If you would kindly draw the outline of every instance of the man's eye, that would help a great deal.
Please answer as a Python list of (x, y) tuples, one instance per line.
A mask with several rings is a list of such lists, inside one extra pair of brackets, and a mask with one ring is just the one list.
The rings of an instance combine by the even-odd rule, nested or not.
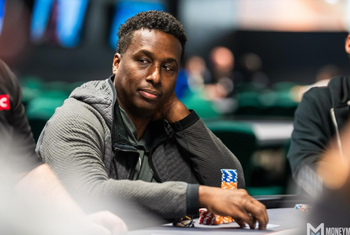
[(168, 65), (164, 65), (163, 68), (167, 71), (173, 71), (174, 70), (173, 67), (172, 67)]
[(137, 60), (142, 64), (146, 64), (149, 63), (148, 60), (144, 59), (139, 59), (141, 60)]

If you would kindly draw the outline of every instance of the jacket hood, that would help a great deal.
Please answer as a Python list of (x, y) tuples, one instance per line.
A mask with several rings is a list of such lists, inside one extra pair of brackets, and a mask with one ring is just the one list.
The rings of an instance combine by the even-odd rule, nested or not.
[(85, 83), (73, 90), (69, 97), (69, 98), (73, 98), (81, 101), (92, 106), (94, 108), (103, 116), (106, 122), (110, 129), (112, 128), (113, 116), (113, 109), (112, 107), (115, 101), (116, 97), (116, 92), (112, 81), (110, 76), (110, 78), (103, 80), (96, 81), (92, 81)]
[[(120, 150), (132, 151), (136, 151), (136, 150), (129, 141), (127, 137), (127, 128), (118, 110), (116, 91), (113, 83), (114, 75), (113, 75), (107, 79), (98, 81), (92, 81), (85, 83), (79, 87), (74, 90), (69, 97), (79, 100), (91, 106), (100, 113), (106, 122), (111, 131), (112, 142), (113, 150), (117, 149)], [(168, 131), (169, 133), (172, 131), (163, 129), (165, 124), (163, 120), (155, 121), (149, 124), (152, 129), (152, 136), (150, 137), (152, 140), (151, 149), (160, 142), (166, 138)], [(115, 113), (114, 109), (114, 105), (117, 110)]]
[(328, 86), (328, 88), (331, 94), (332, 100), (332, 104), (333, 108), (336, 108), (344, 106), (348, 106), (348, 102), (350, 99), (350, 77), (342, 77), (338, 76), (340, 77), (336, 77), (331, 80)]

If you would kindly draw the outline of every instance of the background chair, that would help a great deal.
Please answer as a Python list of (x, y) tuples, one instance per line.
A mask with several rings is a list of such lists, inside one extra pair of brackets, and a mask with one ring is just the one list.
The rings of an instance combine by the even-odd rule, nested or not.
[(217, 120), (215, 121), (206, 121), (207, 126), (226, 146), (238, 159), (243, 167), (246, 184), (246, 189), (250, 195), (274, 195), (283, 194), (286, 189), (284, 185), (280, 184), (275, 184), (268, 181), (264, 182), (265, 176), (266, 172), (262, 171), (260, 168), (255, 166), (252, 160), (255, 152), (258, 151), (260, 147), (253, 129), (252, 124), (230, 120)]
[(218, 121), (206, 122), (207, 127), (223, 142), (230, 151), (234, 153), (241, 163), (243, 168), (246, 181), (246, 185), (249, 185), (250, 181), (251, 170), (252, 170), (251, 158), (253, 154), (257, 147), (257, 141), (253, 130), (251, 125), (249, 124), (237, 122), (227, 120)]
[(26, 109), (26, 113), (28, 118), (29, 124), (31, 127), (35, 141), (37, 141), (39, 137), (42, 130), (46, 124), (46, 123), (51, 117), (54, 113), (56, 108), (62, 105), (64, 101), (66, 98), (65, 96), (59, 97), (54, 97), (39, 97), (34, 99), (29, 102)]

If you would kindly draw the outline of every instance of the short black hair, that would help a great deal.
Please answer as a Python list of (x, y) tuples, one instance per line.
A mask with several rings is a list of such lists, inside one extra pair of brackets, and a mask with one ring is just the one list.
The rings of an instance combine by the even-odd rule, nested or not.
[(182, 46), (181, 61), (182, 61), (184, 54), (185, 50), (185, 46), (187, 39), (183, 26), (175, 17), (170, 14), (166, 12), (161, 11), (151, 10), (152, 11), (141, 12), (130, 18), (120, 27), (117, 34), (119, 38), (117, 44), (117, 52), (121, 54), (125, 52), (131, 41), (134, 31), (144, 28), (145, 29), (154, 29), (159, 30), (172, 35), (178, 39)]

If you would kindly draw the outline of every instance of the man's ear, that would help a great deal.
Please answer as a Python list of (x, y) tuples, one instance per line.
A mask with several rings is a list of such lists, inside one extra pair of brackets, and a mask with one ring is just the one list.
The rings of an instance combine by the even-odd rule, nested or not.
[(350, 53), (350, 35), (349, 33), (346, 39), (345, 46), (345, 50), (349, 55)]
[(112, 70), (114, 75), (116, 73), (119, 67), (119, 65), (121, 61), (121, 55), (118, 53), (117, 52), (114, 56)]

